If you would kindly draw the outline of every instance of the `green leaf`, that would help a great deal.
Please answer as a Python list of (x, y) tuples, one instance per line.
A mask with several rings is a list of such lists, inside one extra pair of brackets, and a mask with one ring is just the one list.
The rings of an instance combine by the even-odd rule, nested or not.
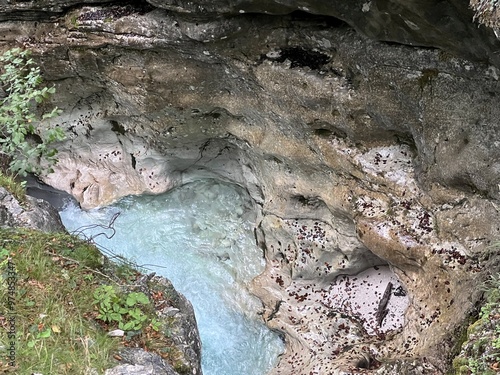
[(152, 328), (154, 329), (152, 330), (158, 331), (161, 327), (162, 323), (156, 319), (154, 318), (153, 318), (150, 323)]
[(144, 304), (149, 304), (149, 302), (150, 302), (148, 298), (145, 294), (141, 292), (137, 293), (138, 292), (133, 292), (128, 294), (127, 298), (126, 303), (129, 306), (134, 306), (134, 305), (139, 303)]
[[(32, 144), (25, 141), (25, 135), (30, 134), (37, 134), (38, 118), (36, 114), (36, 106), (33, 106), (33, 102), (40, 103), (55, 93), (55, 87), (39, 87), (42, 82), (40, 69), (30, 57), (31, 51), (18, 48), (13, 48), (0, 56), (0, 63), (3, 72), (0, 76), (4, 89), (8, 95), (0, 101), (0, 150), (12, 160), (9, 166), (10, 171), (23, 176), (32, 171), (41, 172), (40, 159), (44, 158), (47, 172), (57, 161), (54, 149), (47, 146), (51, 143), (65, 139), (63, 130), (48, 131), (46, 136), (42, 135), (42, 144)], [(41, 119), (48, 119), (58, 115), (62, 112), (56, 107), (43, 115)]]
[(37, 337), (42, 338), (47, 338), (51, 336), (51, 330), (52, 329), (48, 328), (46, 329), (38, 334), (37, 333)]
[(114, 321), (121, 322), (123, 319), (121, 314), (116, 312), (114, 312), (109, 314), (109, 318)]
[(124, 331), (128, 331), (134, 329), (134, 322), (130, 321), (132, 322), (128, 322), (122, 326), (124, 327), (122, 328), (120, 329), (123, 329)]
[(10, 254), (8, 250), (4, 248), (0, 248), (0, 259), (5, 258), (7, 258), (9, 255)]

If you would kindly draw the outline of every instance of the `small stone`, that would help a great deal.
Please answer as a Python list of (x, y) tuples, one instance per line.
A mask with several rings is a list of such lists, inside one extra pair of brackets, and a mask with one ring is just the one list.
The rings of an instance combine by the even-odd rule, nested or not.
[(113, 337), (123, 337), (124, 335), (124, 331), (120, 329), (115, 329), (115, 330), (108, 332), (108, 336)]

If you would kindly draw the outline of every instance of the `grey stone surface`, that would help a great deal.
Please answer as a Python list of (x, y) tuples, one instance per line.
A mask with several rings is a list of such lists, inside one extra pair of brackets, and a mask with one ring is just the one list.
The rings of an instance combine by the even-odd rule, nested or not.
[(147, 352), (141, 349), (128, 348), (120, 352), (120, 354), (123, 359), (124, 364), (121, 364), (105, 371), (105, 375), (178, 375), (171, 366), (166, 363), (156, 354)]
[(9, 0), (0, 0), (0, 21), (13, 20), (42, 20), (52, 17), (53, 19), (70, 7), (83, 4), (87, 4), (112, 2), (114, 0), (26, 0), (21, 1)]
[[(326, 11), (319, 2), (301, 3), (312, 13), (335, 15), (378, 39), (444, 48), (449, 51), (371, 41), (346, 25), (326, 17), (315, 17), (302, 13), (280, 16), (248, 14), (252, 9), (274, 13), (289, 13), (291, 4), (269, 2), (264, 10), (258, 3), (213, 3), (180, 2), (153, 2), (162, 8), (147, 13), (135, 12), (114, 17), (109, 8), (99, 6), (75, 7), (52, 22), (7, 22), (0, 24), (0, 42), (6, 47), (21, 44), (34, 49), (47, 81), (55, 83), (57, 92), (54, 102), (65, 111), (56, 124), (67, 131), (69, 140), (58, 145), (60, 162), (44, 181), (75, 196), (84, 207), (103, 205), (129, 194), (160, 193), (197, 178), (213, 177), (245, 187), (260, 208), (255, 231), (269, 267), (250, 287), (263, 300), (263, 317), (286, 338), (287, 351), (271, 374), (307, 373), (321, 370), (349, 374), (367, 352), (385, 365), (374, 371), (382, 374), (397, 371), (446, 371), (455, 333), (480, 296), (478, 285), (497, 267), (488, 260), (491, 241), (500, 235), (498, 213), (500, 152), (497, 142), (500, 113), (497, 55), (492, 55), (497, 45), (488, 32), (473, 25), (466, 4), (424, 2), (333, 2)], [(287, 297), (288, 286), (301, 284), (301, 276), (313, 285), (326, 285), (343, 272), (355, 273), (380, 262), (389, 264), (401, 280), (412, 300), (403, 329), (385, 336), (365, 336), (352, 330), (357, 346), (337, 348), (329, 337), (308, 337), (308, 328), (319, 323), (304, 313), (295, 325), (275, 306)], [(318, 263), (298, 264), (305, 241), (289, 227), (289, 222), (325, 227), (330, 243), (314, 255), (326, 262), (320, 275)], [(448, 51), (484, 61), (472, 63)], [(311, 302), (311, 308), (321, 309), (321, 300)], [(289, 307), (299, 310), (304, 306), (298, 301)], [(329, 266), (343, 260), (345, 268)], [(178, 329), (191, 335), (189, 325)], [(356, 318), (351, 316), (348, 326), (353, 328)], [(225, 16), (211, 17), (216, 10)]]
[(55, 189), (49, 185), (45, 184), (34, 175), (28, 175), (23, 179), (26, 183), (26, 193), (30, 196), (39, 199), (41, 199), (49, 203), (58, 211), (62, 210), (66, 205), (71, 204), (78, 205), (78, 203), (74, 197), (66, 192), (59, 190)]
[(453, 0), (442, 1), (404, 0), (358, 0), (352, 1), (338, 0), (334, 1), (314, 0), (299, 1), (293, 0), (276, 0), (272, 1), (250, 0), (212, 1), (214, 2), (198, 1), (149, 0), (152, 5), (168, 9), (196, 14), (212, 14), (225, 13), (230, 14), (253, 13), (283, 14), (298, 11), (335, 17), (346, 22), (364, 34), (374, 39), (418, 46), (435, 47), (461, 54), (469, 58), (489, 59), (498, 66), (499, 60), (495, 53), (499, 45), (499, 41), (492, 30), (485, 27), (479, 27), (473, 20), (473, 12), (469, 8), (469, 1)]
[[(177, 356), (177, 361), (176, 365), (182, 367), (185, 374), (202, 375), (201, 364), (201, 341), (198, 330), (194, 311), (190, 302), (180, 293), (176, 291), (171, 282), (167, 279), (159, 276), (154, 276), (148, 283), (150, 290), (162, 290), (166, 303), (163, 308), (158, 310), (159, 317), (166, 319), (170, 323), (169, 326), (173, 341), (178, 350), (181, 355)], [(133, 363), (139, 363), (137, 359)]]
[(0, 226), (7, 227), (25, 227), (33, 229), (37, 229), (46, 232), (50, 232), (65, 231), (57, 212), (50, 204), (43, 200), (27, 196), (26, 202), (20, 202), (9, 192), (4, 188), (0, 186)]
[(192, 305), (182, 294), (178, 293), (168, 279), (152, 274), (144, 276), (136, 282), (136, 287), (151, 298), (154, 302), (158, 320), (162, 323), (163, 329), (168, 329), (168, 334), (173, 343), (170, 349), (170, 359), (176, 363), (168, 363), (157, 354), (146, 351), (140, 348), (124, 348), (119, 351), (120, 363), (116, 366), (106, 371), (105, 375), (134, 375), (144, 374), (167, 375), (178, 375), (177, 369), (181, 374), (201, 375), (201, 342)]
[[(110, 13), (106, 17), (114, 17), (129, 13), (119, 10), (127, 7), (135, 12), (145, 12), (155, 7), (206, 20), (212, 20), (221, 16), (233, 16), (248, 13), (256, 13), (280, 15), (298, 11), (318, 15), (324, 15), (344, 21), (362, 33), (374, 39), (417, 46), (436, 47), (455, 53), (467, 58), (479, 60), (488, 60), (500, 68), (500, 58), (497, 53), (500, 43), (493, 30), (473, 22), (473, 12), (469, 7), (469, 2), (460, 0), (357, 0), (353, 1), (337, 0), (333, 1), (317, 0), (274, 0), (270, 1), (254, 0), (195, 1), (181, 0), (148, 0), (131, 2), (125, 5), (114, 6), (115, 11)], [(9, 1), (3, 0), (0, 4), (0, 20), (9, 20), (24, 19), (41, 20), (60, 15), (66, 10), (79, 5), (100, 4), (113, 1), (82, 0), (36, 1)]]

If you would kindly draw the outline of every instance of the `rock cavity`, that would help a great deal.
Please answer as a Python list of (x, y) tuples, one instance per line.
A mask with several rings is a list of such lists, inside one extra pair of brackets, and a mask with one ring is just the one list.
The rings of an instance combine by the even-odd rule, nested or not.
[[(286, 336), (286, 352), (270, 374), (351, 373), (407, 374), (444, 373), (448, 368), (460, 328), (480, 297), (479, 284), (498, 267), (490, 241), (500, 236), (498, 213), (500, 152), (497, 141), (500, 122), (497, 41), (493, 34), (473, 26), (471, 13), (452, 2), (406, 2), (401, 13), (376, 2), (342, 2), (335, 15), (378, 39), (445, 49), (421, 48), (366, 39), (347, 24), (329, 16), (314, 16), (303, 12), (323, 13), (325, 8), (312, 1), (299, 12), (278, 16), (255, 14), (260, 4), (229, 3), (220, 13), (194, 2), (150, 1), (156, 7), (109, 14), (120, 4), (55, 8), (51, 20), (38, 11), (0, 23), (0, 40), (5, 46), (22, 45), (34, 49), (46, 79), (56, 85), (57, 95), (53, 101), (65, 111), (62, 117), (44, 126), (60, 126), (69, 134), (66, 142), (59, 144), (59, 164), (44, 181), (75, 196), (85, 208), (108, 204), (127, 194), (160, 193), (205, 176), (244, 186), (258, 206), (256, 238), (266, 257), (266, 271), (253, 282), (252, 290), (264, 302), (263, 320)], [(339, 295), (338, 287), (359, 288), (370, 282), (363, 272), (375, 272), (375, 266), (393, 273), (377, 288), (373, 287), (365, 321), (359, 319), (356, 296)], [(273, 4), (276, 8), (262, 8), (262, 12), (285, 13), (299, 7)], [(392, 325), (391, 314), (400, 321), (404, 306), (402, 292), (410, 300), (400, 327)], [(340, 341), (329, 329), (332, 324), (347, 331)], [(434, 19), (427, 10), (435, 4), (445, 19)], [(446, 24), (450, 31), (445, 43), (436, 42)], [(376, 306), (388, 311), (384, 318), (374, 313)], [(465, 55), (481, 62), (465, 60)]]

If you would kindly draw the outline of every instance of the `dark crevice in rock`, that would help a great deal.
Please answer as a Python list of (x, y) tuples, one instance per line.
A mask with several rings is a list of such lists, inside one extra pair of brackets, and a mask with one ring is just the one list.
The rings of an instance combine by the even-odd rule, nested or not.
[(121, 135), (125, 135), (126, 130), (125, 129), (122, 125), (117, 122), (118, 121), (111, 120), (110, 122), (112, 126), (111, 130), (117, 134)]
[(325, 27), (330, 29), (333, 28), (353, 28), (349, 24), (342, 20), (338, 18), (332, 16), (328, 16), (309, 13), (302, 11), (298, 10), (290, 13), (289, 15), (292, 21), (298, 21), (309, 22), (314, 21), (314, 23), (322, 23)]
[(285, 47), (274, 53), (270, 53), (262, 55), (260, 61), (268, 60), (283, 64), (286, 60), (290, 62), (290, 68), (303, 67), (308, 67), (313, 70), (319, 70), (332, 59), (326, 54), (313, 49), (306, 48), (299, 46), (294, 47)]
[[(384, 45), (385, 45), (389, 46), (398, 48), (396, 47), (408, 46), (409, 44), (402, 41), (390, 40), (379, 40), (378, 42)], [(420, 45), (416, 44), (411, 44), (412, 47), (416, 47), (423, 50), (427, 50), (431, 51), (436, 50), (440, 50), (440, 48), (429, 45), (424, 44)]]
[(484, 197), (488, 197), (490, 195), (488, 191), (479, 188), (472, 180), (470, 176), (464, 173), (463, 175), (456, 175), (449, 181), (447, 185), (451, 188), (468, 193), (477, 194)]
[(320, 199), (317, 197), (306, 197), (302, 195), (291, 196), (292, 201), (295, 201), (304, 206), (307, 206), (312, 209), (316, 209), (321, 207), (324, 206), (324, 202)]
[(365, 353), (365, 355), (358, 360), (355, 366), (359, 369), (363, 369), (374, 370), (379, 368), (382, 364), (382, 363), (378, 361), (370, 355)]
[(333, 131), (328, 129), (320, 128), (314, 130), (314, 134), (320, 137), (325, 138), (329, 138), (333, 135)]
[(44, 183), (34, 175), (30, 174), (23, 178), (26, 184), (26, 193), (30, 196), (35, 198), (42, 199), (47, 202), (51, 204), (55, 209), (60, 210), (67, 205), (71, 203), (77, 207), (79, 205), (75, 198), (71, 195), (66, 192), (52, 187)]
[(136, 159), (134, 155), (132, 154), (130, 154), (131, 158), (131, 164), (133, 169), (136, 169)]
[(62, 12), (39, 11), (33, 10), (22, 11), (22, 10), (9, 11), (11, 12), (0, 13), (0, 22), (11, 21), (31, 21), (36, 20), (41, 22), (44, 21), (52, 21), (56, 19)]

